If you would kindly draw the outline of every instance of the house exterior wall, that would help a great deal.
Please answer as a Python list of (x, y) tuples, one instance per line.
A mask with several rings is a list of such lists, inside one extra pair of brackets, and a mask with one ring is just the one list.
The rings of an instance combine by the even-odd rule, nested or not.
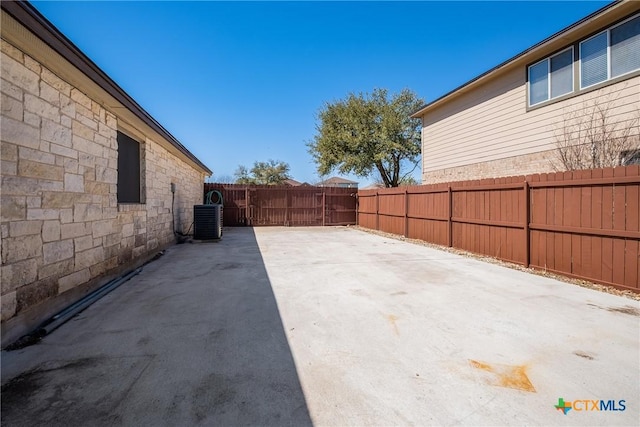
[[(77, 298), (149, 259), (161, 249), (174, 242), (171, 183), (175, 183), (175, 222), (177, 231), (186, 232), (193, 221), (192, 205), (202, 203), (204, 173), (171, 153), (153, 137), (125, 123), (115, 114), (30, 56), (3, 39), (1, 51), (2, 100), (1, 135), (1, 226), (2, 248), (1, 286), (3, 346)], [(142, 152), (141, 180), (144, 188), (144, 204), (118, 204), (117, 199), (118, 129), (141, 142)]]
[[(564, 165), (559, 161), (557, 137), (563, 128), (568, 128), (582, 118), (581, 129), (585, 130), (593, 120), (585, 119), (596, 105), (607, 108), (608, 126), (631, 129), (631, 134), (637, 134), (640, 114), (640, 70), (632, 70), (626, 74), (606, 76), (610, 78), (583, 89), (580, 84), (580, 43), (595, 35), (638, 18), (639, 2), (623, 1), (608, 5), (492, 69), (427, 105), (412, 116), (422, 118), (422, 180), (424, 184), (460, 180), (476, 179), (548, 172), (564, 170)], [(528, 107), (528, 67), (566, 50), (573, 47), (573, 89), (557, 97)], [(636, 119), (634, 126), (628, 126)]]
[(326, 187), (345, 188), (357, 188), (358, 186), (358, 184), (356, 183), (352, 184), (348, 183), (331, 183), (327, 184), (319, 185), (322, 187)]
[(562, 126), (563, 119), (571, 114), (584, 110), (585, 103), (590, 105), (596, 98), (605, 103), (610, 103), (612, 122), (630, 119), (637, 111), (640, 100), (640, 75), (593, 91), (535, 108), (527, 109), (526, 68), (520, 67), (474, 90), (460, 96), (439, 108), (423, 116), (422, 142), (423, 157), (422, 182), (429, 183), (551, 172), (560, 168), (555, 151), (554, 135)]
[(493, 177), (497, 178), (502, 177), (517, 176), (523, 171), (529, 171), (523, 173), (530, 174), (539, 173), (532, 171), (553, 172), (557, 170), (553, 168), (557, 161), (557, 155), (555, 150), (550, 150), (534, 153), (521, 155), (500, 159), (474, 163), (468, 165), (446, 168), (431, 172), (423, 173), (423, 182), (434, 183), (463, 181)]

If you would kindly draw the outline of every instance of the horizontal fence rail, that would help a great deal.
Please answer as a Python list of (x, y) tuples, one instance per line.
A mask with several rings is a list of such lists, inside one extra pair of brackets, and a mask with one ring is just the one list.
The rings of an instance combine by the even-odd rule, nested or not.
[[(224, 201), (223, 216), (223, 223), (227, 226), (239, 226), (243, 225), (258, 226), (316, 226), (355, 225), (357, 213), (356, 206), (356, 189), (329, 187), (299, 186), (295, 187), (285, 186), (262, 186), (231, 184), (205, 183), (204, 187), (205, 195), (210, 191), (215, 190), (221, 193)], [(216, 201), (215, 195), (212, 199)]]
[(621, 167), (459, 182), (376, 190), (359, 190), (358, 195), (358, 224), (363, 227), (378, 230), (464, 250), (547, 271), (640, 292), (640, 165)]

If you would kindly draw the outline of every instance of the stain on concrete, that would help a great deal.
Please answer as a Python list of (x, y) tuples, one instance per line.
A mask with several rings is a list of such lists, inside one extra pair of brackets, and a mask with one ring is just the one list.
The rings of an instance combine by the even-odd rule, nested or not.
[[(136, 356), (134, 357), (102, 358), (84, 358), (72, 360), (47, 362), (8, 381), (2, 388), (2, 402), (1, 413), (3, 425), (54, 425), (77, 426), (86, 425), (89, 419), (92, 425), (108, 425), (121, 424), (122, 420), (117, 408), (149, 363), (151, 356)], [(119, 378), (114, 390), (113, 378)]]
[(199, 423), (206, 419), (207, 415), (224, 414), (229, 408), (228, 406), (232, 404), (237, 393), (233, 385), (233, 381), (218, 373), (211, 373), (203, 378), (193, 390), (192, 403), (192, 411), (194, 417)]
[(536, 392), (535, 388), (526, 374), (526, 365), (514, 365), (490, 364), (473, 360), (469, 360), (472, 367), (490, 374), (484, 377), (484, 380), (491, 385), (515, 389), (530, 392)]
[(44, 330), (37, 330), (27, 335), (23, 336), (5, 348), (6, 351), (13, 351), (21, 349), (38, 343), (44, 338), (45, 334)]
[(396, 322), (399, 318), (396, 316), (392, 314), (389, 314), (385, 316), (390, 324), (391, 324), (396, 335), (400, 335), (398, 327)]
[(590, 354), (583, 351), (577, 350), (572, 353), (575, 355), (589, 360), (593, 360), (596, 358)]
[(239, 269), (243, 267), (243, 265), (239, 263), (229, 262), (225, 262), (227, 263), (219, 263), (214, 265), (214, 269), (217, 270), (228, 270)]
[(610, 307), (606, 309), (611, 312), (616, 312), (633, 316), (640, 317), (640, 311), (638, 308), (629, 306), (626, 306), (622, 307)]
[(591, 303), (589, 303), (586, 305), (596, 308), (604, 310), (611, 312), (624, 314), (633, 316), (640, 317), (640, 310), (636, 307), (631, 306), (627, 305), (620, 307), (604, 307)]

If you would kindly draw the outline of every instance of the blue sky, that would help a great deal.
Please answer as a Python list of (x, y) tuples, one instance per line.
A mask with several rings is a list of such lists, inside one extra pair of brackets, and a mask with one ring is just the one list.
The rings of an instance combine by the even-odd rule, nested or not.
[[(310, 182), (318, 181), (315, 165), (305, 145), (316, 133), (316, 114), (324, 103), (344, 98), (350, 92), (370, 92), (375, 88), (388, 88), (392, 93), (408, 87), (428, 102), (435, 99), (605, 5), (603, 1), (383, 2), (36, 2), (35, 7), (56, 26), (156, 119), (214, 172), (214, 177), (230, 177), (240, 164), (251, 167), (254, 162), (274, 159), (289, 162), (294, 179)], [(366, 185), (375, 179), (345, 176)]]

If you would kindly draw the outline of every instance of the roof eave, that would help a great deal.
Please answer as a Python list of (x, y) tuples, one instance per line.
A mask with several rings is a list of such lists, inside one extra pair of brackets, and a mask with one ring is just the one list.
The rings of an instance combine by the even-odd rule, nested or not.
[(116, 83), (64, 35), (33, 6), (27, 1), (1, 1), (1, 8), (12, 17), (84, 74), (157, 133), (164, 138), (179, 151), (206, 173), (211, 175), (212, 171), (185, 147), (147, 112)]
[(505, 70), (516, 66), (522, 62), (527, 61), (536, 55), (539, 51), (544, 49), (557, 40), (563, 38), (568, 38), (580, 29), (608, 11), (623, 4), (633, 4), (628, 0), (618, 0), (607, 5), (552, 35), (538, 43), (527, 49), (458, 87), (445, 94), (431, 102), (426, 104), (410, 116), (412, 118), (421, 118), (426, 112), (447, 101), (455, 95), (471, 90), (478, 85), (486, 81)]

